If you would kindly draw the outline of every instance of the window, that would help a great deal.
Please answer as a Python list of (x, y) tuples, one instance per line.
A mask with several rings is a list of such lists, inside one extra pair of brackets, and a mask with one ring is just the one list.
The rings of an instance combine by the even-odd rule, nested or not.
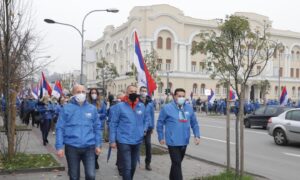
[(166, 59), (166, 70), (169, 71), (170, 71), (171, 67), (171, 60), (170, 59)]
[(162, 93), (163, 92), (162, 88), (163, 90), (163, 83), (161, 83), (163, 82), (159, 83), (158, 88), (158, 93)]
[(255, 111), (255, 115), (259, 115), (264, 114), (265, 108), (267, 107), (262, 107), (260, 108)]
[(279, 95), (278, 94), (278, 86), (275, 86), (274, 93), (275, 96)]
[(259, 74), (261, 70), (261, 66), (257, 66), (257, 74)]
[(300, 77), (299, 74), (299, 68), (297, 68), (296, 71), (296, 77), (299, 78)]
[(216, 90), (214, 91), (216, 91), (216, 95), (219, 95), (220, 93), (220, 85), (217, 84), (216, 86)]
[(166, 49), (169, 50), (171, 49), (171, 38), (167, 38), (166, 41)]
[(267, 115), (271, 115), (275, 114), (277, 110), (276, 107), (267, 107), (266, 110), (265, 114)]
[(163, 38), (162, 37), (158, 37), (157, 42), (157, 47), (158, 49), (162, 49), (163, 45)]
[(300, 87), (298, 87), (298, 97), (300, 100)]
[(162, 59), (157, 59), (157, 70), (162, 70)]
[(191, 71), (194, 72), (196, 71), (196, 62), (194, 61), (192, 62)]
[(201, 84), (200, 94), (203, 95), (205, 94), (205, 84)]
[(223, 95), (227, 95), (227, 87), (225, 86), (223, 86)]
[(295, 60), (295, 55), (294, 51), (291, 51), (291, 59), (294, 60)]
[(294, 77), (294, 68), (291, 68), (290, 75), (290, 77)]
[(193, 94), (197, 94), (197, 84), (195, 82), (193, 85)]
[(292, 96), (295, 97), (296, 95), (296, 88), (294, 87), (292, 87)]
[(296, 54), (296, 59), (299, 60), (300, 60), (300, 52), (298, 50)]
[(205, 69), (205, 63), (204, 62), (200, 62), (200, 70), (199, 68), (200, 72), (203, 72)]
[(286, 119), (291, 120), (300, 121), (300, 110), (293, 110), (286, 113)]
[(284, 68), (280, 67), (280, 71), (279, 72), (281, 78), (283, 74), (283, 69)]

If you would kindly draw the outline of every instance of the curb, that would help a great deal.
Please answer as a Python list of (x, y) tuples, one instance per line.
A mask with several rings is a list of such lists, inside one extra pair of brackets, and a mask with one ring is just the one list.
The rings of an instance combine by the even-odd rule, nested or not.
[[(200, 161), (213, 165), (221, 167), (226, 169), (226, 165), (219, 163), (218, 163), (211, 161), (201, 158), (197, 157), (194, 156), (189, 154), (185, 154), (185, 156), (195, 160)], [(270, 179), (266, 177), (264, 177), (264, 176), (249, 172), (245, 171), (244, 170), (245, 174), (247, 174), (255, 177), (262, 178), (268, 180)], [(163, 150), (168, 150), (168, 148), (163, 146), (151, 143), (153, 147), (154, 145), (157, 148), (159, 148)], [(234, 169), (232, 166), (231, 169)]]

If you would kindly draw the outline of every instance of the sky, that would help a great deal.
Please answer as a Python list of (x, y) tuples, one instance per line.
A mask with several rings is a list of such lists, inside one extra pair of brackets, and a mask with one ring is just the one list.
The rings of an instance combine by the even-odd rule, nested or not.
[(252, 12), (268, 16), (273, 23), (273, 28), (285, 30), (290, 30), (300, 32), (300, 1), (298, 0), (207, 0), (131, 0), (42, 0), (26, 0), (30, 3), (32, 19), (35, 29), (34, 31), (40, 39), (40, 53), (36, 56), (40, 57), (47, 56), (51, 56), (55, 61), (48, 66), (49, 72), (67, 73), (76, 70), (80, 70), (81, 58), (81, 38), (78, 32), (69, 27), (55, 24), (46, 24), (43, 20), (47, 18), (59, 22), (71, 24), (81, 30), (81, 24), (85, 14), (92, 10), (115, 8), (119, 9), (119, 13), (96, 12), (89, 15), (85, 22), (85, 40), (95, 40), (101, 37), (105, 27), (108, 25), (113, 25), (117, 27), (126, 22), (132, 8), (136, 6), (144, 6), (156, 4), (168, 4), (178, 8), (183, 11), (184, 15), (200, 19), (206, 19), (225, 18), (225, 16), (238, 12)]

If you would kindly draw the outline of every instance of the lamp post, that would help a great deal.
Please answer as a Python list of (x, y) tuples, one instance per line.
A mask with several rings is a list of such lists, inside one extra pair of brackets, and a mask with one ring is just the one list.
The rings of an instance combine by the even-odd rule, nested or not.
[(83, 84), (83, 68), (84, 54), (83, 50), (84, 46), (84, 26), (86, 18), (91, 14), (95, 12), (105, 11), (108, 12), (115, 13), (119, 12), (119, 10), (114, 8), (110, 8), (112, 9), (105, 9), (93, 10), (91, 11), (86, 14), (85, 15), (82, 21), (81, 31), (77, 28), (74, 26), (70, 24), (65, 23), (57, 22), (51, 19), (44, 19), (45, 22), (51, 24), (58, 24), (67, 26), (71, 27), (76, 30), (79, 34), (81, 38), (81, 62), (80, 79), (80, 84)]

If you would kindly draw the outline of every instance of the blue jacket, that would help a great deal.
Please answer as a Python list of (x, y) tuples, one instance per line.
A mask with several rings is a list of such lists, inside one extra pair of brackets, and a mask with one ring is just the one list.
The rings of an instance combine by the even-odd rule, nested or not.
[(31, 111), (34, 110), (37, 105), (37, 101), (32, 99), (27, 99), (26, 101), (25, 99), (24, 110), (26, 113)]
[(84, 148), (90, 146), (95, 145), (95, 147), (100, 147), (102, 143), (101, 123), (98, 118), (97, 109), (92, 105), (86, 102), (85, 101), (81, 107), (74, 98), (68, 104), (64, 105), (59, 114), (58, 120), (56, 126), (56, 142), (55, 146), (57, 150), (62, 149), (65, 144), (80, 148)]
[[(105, 122), (107, 115), (107, 107), (104, 101), (101, 101), (101, 107), (98, 109), (97, 110), (99, 118), (99, 119), (101, 122), (101, 128), (103, 131)], [(94, 101), (90, 104), (93, 104), (96, 108), (96, 101)]]
[(133, 145), (141, 143), (143, 140), (144, 134), (147, 130), (149, 125), (149, 118), (150, 116), (143, 103), (139, 102), (138, 103), (133, 110), (127, 102), (121, 102), (115, 105), (114, 106), (112, 112), (110, 112), (111, 116), (109, 125), (110, 129), (110, 143), (114, 143), (117, 141), (120, 143), (128, 144), (132, 144)]
[(150, 130), (154, 129), (155, 124), (154, 120), (155, 118), (154, 116), (155, 112), (154, 103), (151, 99), (151, 98), (147, 96), (146, 103), (143, 103), (141, 99), (140, 98), (140, 102), (144, 104), (146, 108), (146, 111), (150, 113), (149, 123), (148, 130)]
[(45, 104), (41, 102), (40, 102), (38, 103), (37, 103), (36, 107), (36, 111), (41, 114), (43, 119), (46, 120), (51, 121), (54, 116), (54, 111), (56, 110), (54, 110), (52, 105), (48, 103), (49, 104)]
[[(158, 140), (160, 141), (165, 139), (168, 146), (184, 146), (188, 144), (189, 144), (190, 134), (190, 128), (192, 128), (195, 137), (200, 137), (200, 132), (199, 127), (196, 116), (191, 106), (186, 104), (183, 105), (183, 109), (181, 110), (180, 110), (174, 100), (170, 103), (165, 105), (161, 110), (158, 118), (157, 125)], [(186, 121), (181, 121), (179, 117), (179, 110), (184, 112), (185, 117)], [(165, 133), (164, 131), (165, 128)]]

